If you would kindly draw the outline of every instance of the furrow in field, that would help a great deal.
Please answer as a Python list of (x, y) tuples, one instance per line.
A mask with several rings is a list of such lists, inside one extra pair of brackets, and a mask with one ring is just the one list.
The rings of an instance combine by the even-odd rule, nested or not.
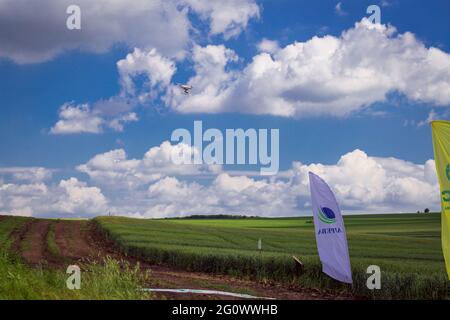
[(69, 221), (59, 220), (55, 226), (55, 241), (59, 250), (60, 255), (65, 259), (71, 261), (82, 261), (94, 258), (100, 254), (92, 244), (89, 227), (87, 221)]
[(46, 238), (50, 225), (50, 221), (46, 220), (37, 220), (33, 219), (26, 223), (26, 224), (19, 233), (19, 237), (17, 238), (14, 246), (17, 252), (19, 252), (24, 261), (28, 264), (33, 265), (39, 265), (47, 263), (46, 252)]

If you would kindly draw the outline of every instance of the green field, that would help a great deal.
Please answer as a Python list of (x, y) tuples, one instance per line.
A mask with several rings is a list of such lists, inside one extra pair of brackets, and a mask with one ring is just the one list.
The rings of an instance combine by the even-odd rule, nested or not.
[[(317, 288), (338, 293), (351, 293), (358, 297), (395, 299), (399, 298), (416, 299), (449, 299), (450, 284), (445, 272), (440, 239), (440, 214), (397, 214), (393, 215), (370, 215), (345, 217), (354, 282), (353, 286), (338, 283), (322, 273), (316, 249), (312, 218), (289, 218), (267, 219), (258, 218), (234, 219), (161, 219), (148, 220), (117, 217), (100, 217), (93, 219), (98, 229), (113, 241), (125, 253), (155, 263), (162, 263), (179, 269), (211, 273), (226, 274), (258, 281), (282, 283), (292, 288)], [(4, 275), (0, 279), (0, 299), (133, 299), (150, 298), (138, 289), (145, 283), (145, 276), (139, 269), (124, 269), (124, 265), (112, 260), (107, 261), (104, 265), (83, 265), (82, 290), (67, 290), (65, 283), (67, 276), (63, 270), (48, 267), (38, 268), (25, 265), (18, 254), (13, 249), (13, 242), (18, 239), (14, 232), (22, 227), (31, 218), (5, 217), (0, 220), (0, 269)], [(366, 270), (369, 265), (381, 266), (382, 290), (371, 291), (366, 288)], [(59, 255), (59, 249), (55, 242), (55, 231), (53, 224), (44, 238), (49, 255)], [(299, 257), (304, 263), (303, 273), (298, 274), (291, 255)], [(257, 239), (262, 239), (263, 252), (257, 250)], [(23, 239), (20, 247), (27, 247)]]
[[(228, 274), (265, 281), (277, 281), (305, 287), (317, 287), (335, 290), (349, 291), (356, 295), (378, 298), (413, 298), (440, 299), (449, 297), (449, 282), (445, 272), (440, 236), (440, 214), (394, 214), (392, 215), (379, 215), (349, 216), (345, 218), (354, 280), (353, 286), (339, 284), (322, 274), (316, 247), (312, 219), (305, 218), (204, 220), (185, 219), (143, 220), (119, 217), (100, 217), (95, 219), (100, 229), (126, 253), (187, 270)], [(370, 265), (377, 265), (381, 267), (382, 275), (382, 290), (371, 291), (366, 288), (366, 268)], [(304, 262), (305, 270), (301, 276), (297, 276), (291, 255), (296, 255)], [(263, 247), (262, 254), (257, 251), (257, 240), (262, 239)]]

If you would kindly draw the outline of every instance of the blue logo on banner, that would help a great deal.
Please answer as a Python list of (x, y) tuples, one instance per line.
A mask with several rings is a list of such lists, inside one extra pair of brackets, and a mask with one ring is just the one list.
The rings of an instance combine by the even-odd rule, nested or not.
[(331, 224), (336, 222), (336, 217), (334, 212), (330, 208), (326, 207), (322, 207), (320, 208), (319, 209), (318, 216), (321, 221), (328, 224)]

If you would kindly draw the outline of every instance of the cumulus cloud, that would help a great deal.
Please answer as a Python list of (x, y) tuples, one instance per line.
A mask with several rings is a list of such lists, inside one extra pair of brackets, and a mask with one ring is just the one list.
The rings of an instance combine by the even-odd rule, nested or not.
[(75, 213), (87, 215), (98, 214), (105, 214), (107, 209), (107, 201), (100, 188), (96, 187), (88, 187), (86, 183), (78, 181), (78, 179), (72, 177), (66, 180), (61, 180), (56, 191), (58, 196), (50, 206), (54, 212), (59, 212), (72, 214)]
[(168, 90), (168, 93), (164, 99), (167, 104), (174, 110), (181, 113), (191, 113), (195, 112), (216, 113), (224, 111), (224, 107), (233, 89), (231, 89), (237, 78), (237, 73), (226, 68), (229, 64), (238, 60), (238, 57), (234, 51), (225, 47), (224, 45), (208, 45), (204, 47), (198, 46), (193, 47), (192, 59), (194, 63), (195, 76), (190, 79), (187, 83), (193, 86), (192, 95), (188, 96), (181, 95), (178, 87), (171, 85)]
[[(138, 121), (138, 117), (136, 113), (131, 111), (140, 103), (144, 103), (157, 97), (158, 93), (169, 85), (172, 77), (176, 70), (175, 63), (171, 60), (159, 54), (156, 49), (144, 50), (135, 48), (133, 52), (127, 55), (126, 58), (118, 61), (117, 66), (121, 90), (119, 94), (108, 99), (95, 102), (92, 106), (88, 104), (76, 105), (72, 102), (65, 103), (60, 107), (59, 114), (59, 119), (49, 132), (52, 134), (67, 134), (90, 133), (95, 134), (102, 133), (105, 127), (121, 132), (127, 123)], [(142, 75), (145, 79), (144, 83), (139, 88), (135, 83), (135, 79)]]
[(0, 170), (0, 178), (5, 177), (15, 181), (39, 182), (47, 180), (51, 178), (53, 174), (53, 170), (41, 167), (2, 167)]
[(104, 120), (93, 112), (90, 108), (88, 104), (75, 105), (71, 102), (62, 105), (59, 111), (59, 116), (60, 120), (57, 121), (55, 125), (51, 128), (50, 133), (53, 134), (62, 134), (85, 133), (98, 133), (102, 132), (102, 127)]
[[(115, 151), (97, 156), (90, 160), (87, 165), (80, 167), (81, 171), (92, 170), (88, 173), (94, 182), (101, 182), (104, 190), (121, 183), (130, 187), (128, 192), (122, 193), (117, 201), (112, 201), (113, 212), (127, 213), (134, 216), (149, 217), (158, 217), (197, 214), (214, 214), (225, 213), (272, 216), (305, 214), (309, 212), (309, 189), (308, 172), (312, 171), (324, 178), (330, 185), (334, 191), (342, 208), (348, 212), (408, 212), (422, 210), (427, 207), (433, 210), (439, 209), (439, 189), (433, 159), (422, 165), (394, 158), (371, 157), (361, 150), (356, 150), (343, 155), (335, 165), (293, 163), (291, 169), (269, 179), (222, 171), (209, 172), (210, 182), (203, 185), (185, 178), (197, 170), (184, 175), (167, 165), (168, 156), (161, 156), (165, 153), (159, 147), (145, 155), (144, 160), (127, 160), (123, 151)], [(159, 169), (149, 171), (143, 163), (146, 158), (152, 158), (150, 167)], [(116, 162), (110, 160), (114, 153), (120, 160)], [(166, 162), (165, 166), (158, 165)]]
[[(48, 0), (40, 4), (40, 10), (31, 10), (34, 6), (25, 5), (24, 1), (0, 0), (0, 16), (11, 10), (27, 18), (14, 20), (20, 27), (10, 29), (17, 33), (14, 37), (3, 35), (7, 40), (2, 48), (2, 33), (0, 29), (0, 56), (9, 57), (19, 63), (46, 61), (64, 50), (77, 48), (95, 52), (105, 52), (113, 43), (124, 42), (135, 49), (124, 58), (117, 62), (121, 91), (115, 96), (89, 104), (88, 103), (76, 105), (70, 101), (60, 107), (59, 119), (49, 132), (54, 134), (102, 133), (106, 127), (122, 132), (126, 123), (138, 120), (137, 114), (131, 110), (138, 106), (150, 102), (167, 89), (176, 70), (175, 61), (185, 56), (185, 52), (190, 44), (189, 33), (192, 29), (188, 12), (196, 14), (210, 26), (209, 35), (223, 35), (226, 39), (236, 36), (246, 27), (250, 19), (259, 17), (259, 7), (251, 0), (235, 0), (223, 2), (201, 0), (135, 1), (131, 5), (125, 1), (116, 1), (112, 3), (102, 0), (94, 5), (90, 0), (77, 3), (81, 8), (83, 22), (81, 31), (65, 30), (64, 14), (56, 15), (59, 10), (63, 13), (69, 2)], [(31, 34), (39, 31), (45, 33), (51, 33), (54, 37), (47, 37), (37, 45)], [(6, 26), (14, 21), (5, 20)], [(31, 31), (23, 32), (28, 26)], [(136, 84), (144, 78), (144, 83)], [(45, 12), (45, 18), (39, 15)], [(110, 31), (104, 26), (111, 26)], [(176, 86), (171, 86), (172, 91)]]
[(150, 185), (145, 195), (150, 199), (152, 205), (140, 212), (139, 208), (135, 208), (135, 209), (141, 217), (146, 216), (164, 217), (173, 216), (175, 212), (184, 212), (183, 214), (198, 212), (205, 212), (205, 210), (211, 210), (216, 201), (215, 195), (209, 194), (206, 188), (195, 182), (189, 183), (181, 181), (174, 177), (165, 177)]
[(8, 183), (2, 183), (0, 186), (0, 211), (2, 214), (32, 216), (34, 207), (37, 209), (38, 205), (48, 194), (48, 187), (43, 183), (36, 183), (30, 184), (24, 183), (20, 184)]
[(27, 217), (31, 217), (33, 214), (33, 210), (29, 207), (23, 207), (25, 208), (17, 209), (13, 209), (10, 211), (0, 211), (0, 215), (19, 216)]
[(255, 215), (276, 216), (279, 209), (283, 206), (283, 215), (290, 215), (295, 214), (295, 195), (283, 193), (288, 187), (288, 182), (278, 181), (270, 184), (267, 180), (257, 180), (244, 176), (231, 176), (227, 173), (220, 173), (210, 184), (206, 186), (193, 182), (182, 181), (174, 177), (166, 177), (150, 185), (147, 194), (154, 205), (141, 212), (141, 216), (148, 217), (165, 217), (195, 214), (238, 214)]
[(170, 175), (192, 176), (210, 174), (220, 171), (220, 166), (194, 165), (177, 165), (172, 160), (172, 155), (177, 154), (182, 154), (192, 158), (197, 151), (194, 147), (183, 144), (172, 145), (169, 141), (165, 141), (159, 146), (150, 148), (144, 155), (142, 159), (128, 159), (126, 152), (122, 149), (118, 149), (96, 155), (86, 163), (78, 166), (77, 170), (86, 174), (94, 181), (105, 187), (117, 189), (125, 188), (130, 189), (137, 189), (149, 183)]
[(376, 102), (386, 101), (388, 93), (399, 92), (414, 102), (424, 102), (437, 106), (447, 106), (450, 102), (450, 55), (436, 48), (428, 48), (411, 33), (398, 34), (395, 28), (389, 25), (373, 24), (364, 18), (352, 28), (343, 32), (339, 37), (329, 36), (315, 37), (305, 42), (295, 42), (272, 53), (267, 50), (256, 55), (250, 63), (242, 70), (237, 70), (230, 64), (238, 59), (235, 53), (221, 46), (196, 47), (193, 52), (193, 59), (196, 73), (188, 82), (193, 85), (192, 95), (181, 99), (174, 90), (169, 90), (165, 101), (176, 112), (200, 112), (205, 113), (238, 112), (256, 114), (266, 114), (289, 117), (301, 117), (327, 115), (338, 116), (345, 116), (369, 106)]
[(293, 163), (292, 168), (278, 177), (270, 179), (252, 178), (244, 175), (233, 176), (226, 172), (221, 172), (207, 185), (180, 180), (180, 178), (168, 176), (151, 183), (146, 193), (140, 196), (148, 198), (145, 209), (140, 210), (138, 205), (131, 210), (135, 216), (148, 217), (162, 217), (195, 214), (240, 214), (270, 216), (282, 216), (310, 214), (310, 201), (308, 172), (312, 171), (324, 178), (331, 186), (344, 212), (368, 213), (373, 212), (413, 212), (427, 208), (439, 210), (439, 188), (436, 177), (433, 160), (428, 160), (423, 166), (395, 158), (371, 157), (361, 150), (355, 150), (342, 156), (335, 165)]
[(130, 112), (130, 113), (120, 116), (111, 120), (108, 125), (111, 128), (116, 131), (121, 132), (124, 130), (124, 126), (126, 123), (138, 121), (139, 120), (137, 114), (134, 112)]
[[(439, 187), (437, 182), (434, 164), (434, 160), (428, 160), (423, 166), (399, 159), (390, 158), (371, 157), (361, 150), (356, 150), (342, 156), (336, 165), (330, 165), (314, 164), (306, 165), (299, 163), (293, 163), (293, 174), (300, 185), (307, 185), (309, 171), (316, 173), (326, 180), (332, 187), (342, 207), (353, 210), (386, 212), (409, 211), (414, 211), (428, 207), (438, 210), (439, 198)], [(300, 192), (308, 193), (307, 188)]]
[(262, 52), (266, 52), (272, 54), (273, 54), (280, 50), (280, 48), (278, 42), (274, 40), (271, 40), (264, 38), (258, 43), (257, 47), (258, 51)]
[(111, 213), (136, 217), (165, 217), (196, 214), (238, 214), (268, 216), (289, 216), (310, 214), (310, 199), (308, 173), (313, 172), (322, 177), (332, 188), (343, 211), (350, 213), (413, 212), (426, 209), (439, 210), (440, 200), (434, 160), (428, 160), (422, 165), (391, 157), (373, 157), (358, 149), (345, 154), (334, 164), (305, 164), (294, 161), (290, 169), (269, 178), (241, 172), (236, 172), (196, 165), (175, 165), (170, 161), (172, 152), (178, 148), (191, 148), (185, 145), (172, 145), (168, 142), (164, 142), (159, 146), (151, 148), (141, 159), (129, 159), (124, 150), (119, 149), (97, 155), (76, 169), (88, 175), (89, 184), (72, 177), (55, 183), (50, 182), (0, 181), (0, 212), (13, 214), (89, 216)]
[[(71, 102), (63, 104), (59, 111), (59, 119), (50, 130), (50, 134), (60, 135), (86, 133), (94, 134), (103, 133), (105, 126), (119, 132), (123, 131), (125, 124), (138, 121), (138, 115), (134, 112), (123, 113), (117, 112), (112, 112), (112, 110), (102, 111), (105, 106), (102, 103), (100, 107), (91, 108), (89, 104), (75, 105)], [(110, 116), (111, 112), (114, 116)]]
[(374, 24), (364, 18), (338, 37), (328, 35), (321, 37), (316, 36), (304, 42), (295, 42), (282, 48), (274, 41), (263, 39), (258, 45), (259, 52), (244, 68), (239, 68), (237, 53), (223, 45), (193, 45), (190, 58), (193, 63), (194, 75), (186, 82), (193, 87), (189, 96), (183, 95), (177, 85), (171, 83), (176, 71), (176, 60), (166, 56), (156, 49), (136, 49), (117, 63), (121, 92), (116, 96), (94, 103), (92, 107), (65, 105), (60, 109), (60, 118), (51, 133), (76, 133), (81, 132), (100, 133), (105, 126), (120, 131), (128, 121), (137, 121), (137, 114), (131, 111), (139, 105), (162, 103), (170, 109), (179, 113), (218, 113), (231, 112), (272, 115), (297, 118), (319, 116), (332, 116), (343, 117), (370, 107), (373, 103), (386, 101), (392, 92), (400, 93), (413, 102), (428, 103), (434, 107), (450, 105), (450, 55), (436, 48), (428, 48), (410, 32), (400, 34), (390, 25)]
[(66, 8), (74, 2), (69, 0), (47, 0), (36, 2), (31, 2), (24, 0), (0, 0), (0, 56), (10, 58), (19, 63), (32, 63), (46, 61), (67, 50), (78, 49), (89, 52), (100, 53), (106, 52), (114, 43), (125, 43), (130, 46), (148, 47), (152, 46), (157, 47), (167, 55), (176, 55), (183, 51), (189, 39), (190, 22), (185, 11), (176, 9), (176, 2), (157, 0), (147, 1), (143, 0), (131, 1), (118, 1), (100, 0), (96, 1), (80, 0), (76, 3), (81, 9), (81, 30), (67, 30), (66, 25)]
[[(176, 71), (176, 67), (174, 62), (158, 53), (157, 49), (152, 49), (147, 51), (143, 51), (136, 47), (133, 52), (127, 55), (126, 58), (117, 62), (118, 71), (120, 76), (120, 82), (122, 89), (122, 94), (134, 96), (138, 95), (136, 87), (133, 78), (139, 75), (144, 75), (146, 80), (144, 85), (148, 92), (152, 93), (152, 90), (159, 87), (164, 88), (168, 86), (173, 76)], [(147, 100), (141, 97), (140, 100)]]
[(245, 28), (250, 19), (259, 17), (259, 7), (251, 0), (216, 1), (202, 0), (136, 0), (132, 1), (120, 0), (113, 1), (107, 0), (79, 0), (75, 3), (81, 8), (81, 30), (70, 30), (66, 29), (67, 7), (74, 4), (72, 0), (44, 0), (40, 1), (14, 0), (0, 0), (0, 57), (9, 58), (18, 63), (35, 63), (49, 60), (65, 51), (75, 49), (89, 52), (102, 53), (110, 49), (113, 44), (124, 43), (130, 47), (154, 48), (171, 57), (182, 57), (190, 42), (190, 33), (195, 31), (190, 20), (190, 14), (198, 16), (208, 24), (212, 35), (222, 34), (226, 38), (236, 36)]
[(71, 216), (86, 217), (104, 214), (107, 209), (107, 200), (99, 187), (89, 187), (85, 182), (81, 182), (74, 178), (70, 178), (66, 180), (62, 180), (57, 184), (48, 183), (48, 185), (42, 182), (38, 183), (25, 183), (20, 181), (8, 183), (0, 183), (0, 214), (9, 215), (38, 216)]
[(225, 39), (237, 36), (239, 34), (246, 28), (250, 19), (255, 18), (259, 18), (260, 12), (258, 5), (253, 0), (240, 0), (218, 1), (186, 0), (181, 1), (185, 3), (195, 12), (199, 14), (202, 19), (210, 21), (210, 34), (213, 35), (223, 34)]

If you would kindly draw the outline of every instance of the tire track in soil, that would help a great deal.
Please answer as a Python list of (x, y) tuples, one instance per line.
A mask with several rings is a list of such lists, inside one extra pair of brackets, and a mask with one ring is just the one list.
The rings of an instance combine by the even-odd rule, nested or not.
[[(252, 295), (282, 299), (308, 300), (315, 299), (354, 299), (354, 297), (316, 289), (307, 289), (285, 286), (275, 283), (264, 283), (231, 277), (226, 275), (219, 275), (185, 271), (163, 265), (152, 263), (143, 259), (125, 255), (118, 250), (113, 243), (105, 238), (102, 233), (97, 230), (93, 222), (87, 221), (53, 220), (30, 219), (23, 227), (15, 232), (15, 240), (13, 248), (21, 255), (26, 263), (33, 266), (43, 266), (65, 270), (69, 264), (79, 264), (83, 270), (83, 265), (94, 263), (102, 263), (104, 258), (109, 256), (117, 260), (127, 262), (134, 267), (138, 262), (142, 272), (150, 271), (150, 280), (145, 286), (156, 288), (175, 288), (208, 289), (250, 293)], [(186, 300), (209, 299), (238, 299), (236, 298), (213, 295), (164, 293), (156, 293), (155, 298), (160, 299), (181, 299)], [(60, 255), (57, 259), (48, 252), (46, 240), (49, 228), (52, 223), (54, 224), (55, 240)]]
[(30, 265), (35, 266), (48, 264), (48, 260), (46, 257), (47, 247), (46, 238), (51, 222), (47, 220), (30, 219), (21, 229), (19, 229), (16, 235), (16, 239), (13, 246), (14, 250), (23, 258), (24, 262)]
[(91, 240), (91, 225), (86, 221), (69, 221), (59, 220), (55, 225), (55, 241), (59, 249), (59, 253), (64, 260), (70, 262), (88, 263), (94, 260), (99, 260), (102, 252), (99, 247), (98, 249)]
[[(14, 252), (22, 257), (25, 263), (34, 266), (39, 265), (54, 268), (66, 268), (70, 264), (78, 263), (82, 265), (86, 263), (101, 263), (106, 256), (110, 256), (118, 260), (123, 259), (122, 255), (96, 231), (92, 222), (86, 221), (50, 220), (30, 218), (22, 227), (14, 231), (11, 236), (13, 240), (12, 248)], [(47, 241), (47, 237), (51, 224), (54, 228), (54, 241), (58, 249), (57, 256), (49, 253)]]

